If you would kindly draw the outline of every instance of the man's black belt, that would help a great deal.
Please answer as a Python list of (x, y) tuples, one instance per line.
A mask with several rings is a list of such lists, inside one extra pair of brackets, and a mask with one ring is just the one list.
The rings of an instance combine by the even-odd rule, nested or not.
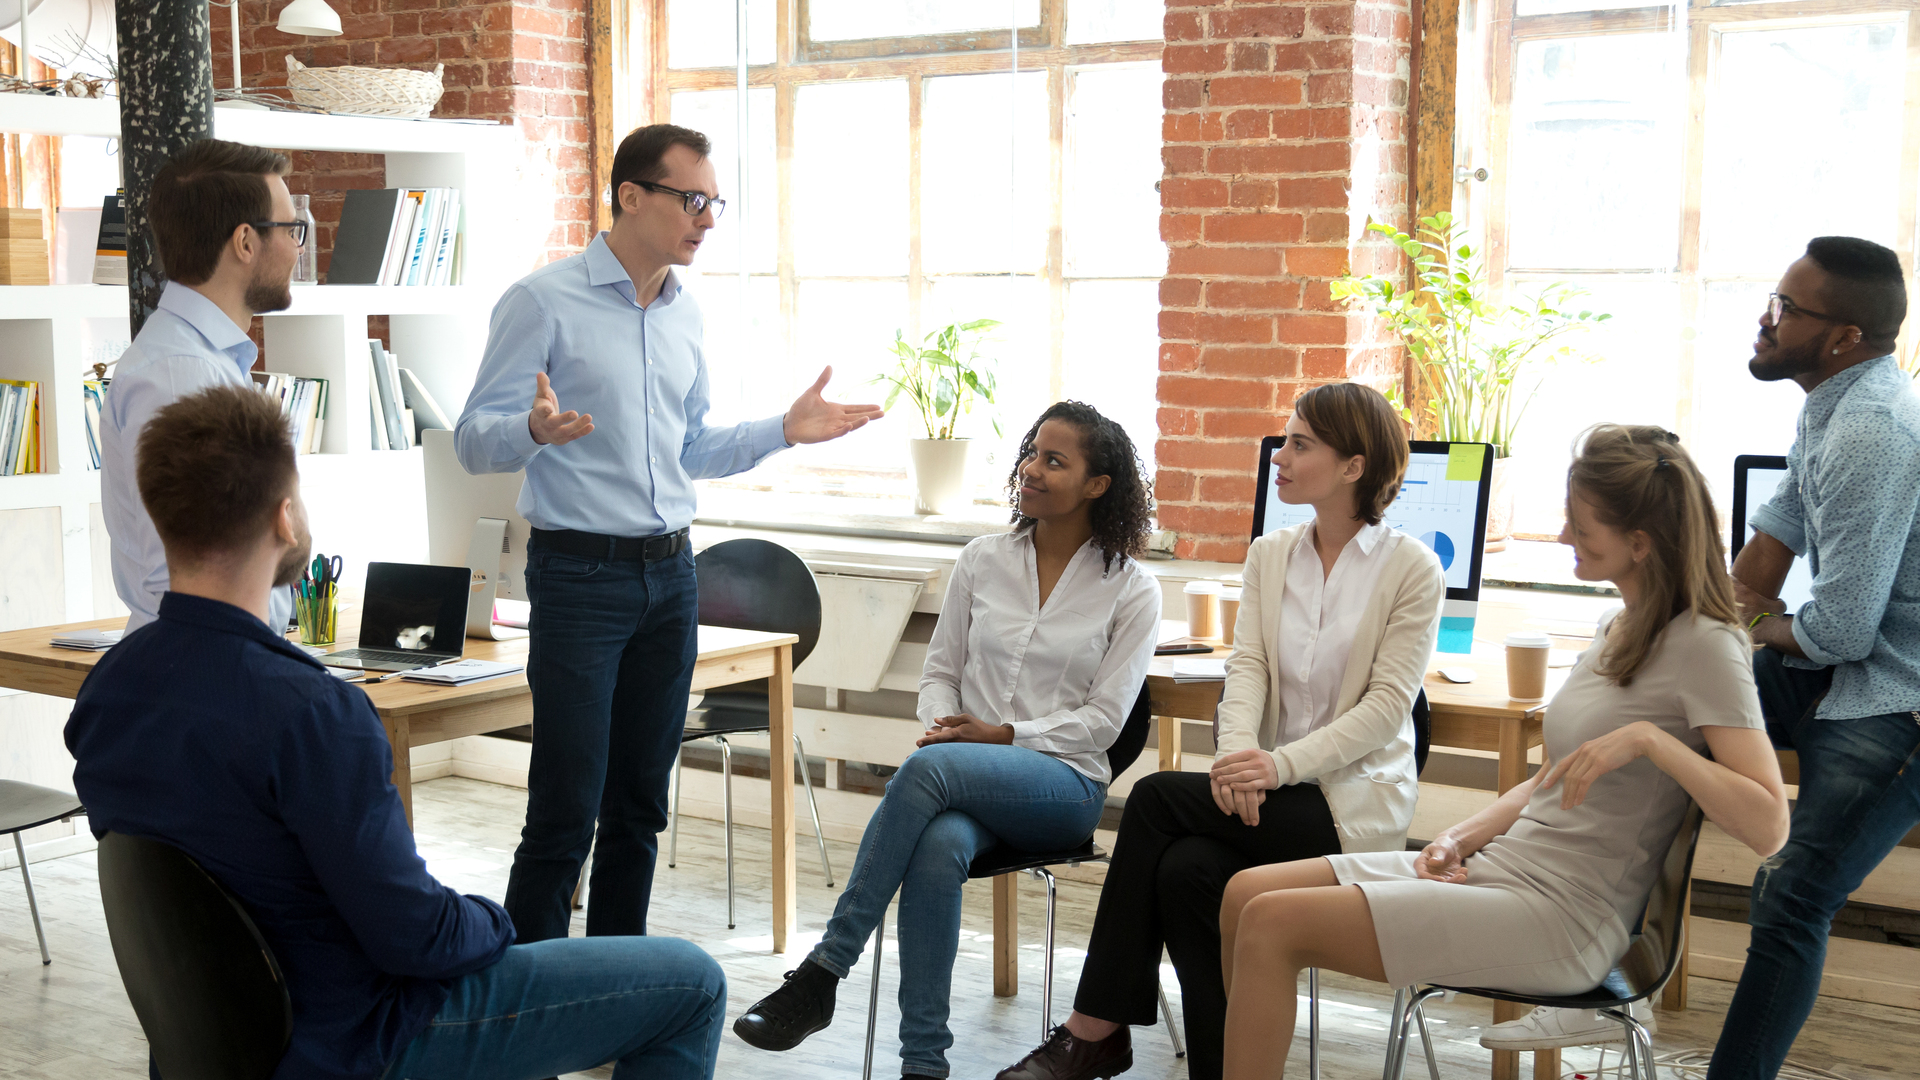
[(675, 532), (655, 536), (638, 538), (617, 537), (572, 530), (548, 530), (532, 528), (537, 551), (560, 553), (578, 557), (619, 561), (638, 561), (651, 562), (674, 556), (687, 549), (689, 542), (689, 530), (684, 528)]

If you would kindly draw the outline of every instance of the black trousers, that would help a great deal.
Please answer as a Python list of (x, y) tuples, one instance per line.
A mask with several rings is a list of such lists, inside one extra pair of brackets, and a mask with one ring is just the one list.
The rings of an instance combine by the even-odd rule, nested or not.
[(1256, 866), (1337, 854), (1341, 849), (1330, 812), (1317, 784), (1288, 785), (1270, 792), (1261, 809), (1259, 826), (1249, 828), (1236, 816), (1223, 815), (1211, 796), (1207, 774), (1163, 771), (1144, 778), (1130, 792), (1102, 892), (1074, 1007), (1085, 1015), (1118, 1023), (1149, 1026), (1158, 1022), (1157, 991), (1163, 945), (1181, 983), (1190, 1080), (1216, 1080), (1222, 1073), (1226, 996), (1221, 969), (1220, 909), (1225, 888), (1234, 873)]

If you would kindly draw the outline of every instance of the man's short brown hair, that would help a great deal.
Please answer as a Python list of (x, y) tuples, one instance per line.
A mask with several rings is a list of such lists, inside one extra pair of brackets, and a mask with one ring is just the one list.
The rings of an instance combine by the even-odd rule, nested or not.
[(1356, 485), (1356, 514), (1369, 525), (1377, 525), (1398, 494), (1408, 464), (1409, 444), (1403, 422), (1383, 395), (1362, 383), (1326, 384), (1309, 390), (1294, 403), (1295, 414), (1311, 427), (1315, 435), (1344, 457), (1365, 456), (1364, 470)]
[(219, 386), (186, 396), (159, 410), (138, 436), (136, 478), (142, 500), (171, 560), (196, 561), (244, 550), (269, 528), (283, 501), (295, 493), (299, 478), (289, 428), (276, 403), (251, 387)]
[(214, 275), (223, 248), (240, 225), (272, 219), (272, 202), (266, 176), (286, 176), (291, 168), (288, 159), (275, 151), (228, 141), (201, 138), (159, 168), (152, 185), (147, 212), (167, 279), (190, 285), (203, 284)]
[(698, 131), (671, 124), (654, 124), (637, 128), (622, 141), (616, 152), (612, 166), (609, 187), (612, 214), (616, 219), (623, 213), (618, 192), (623, 183), (659, 181), (665, 174), (664, 155), (674, 145), (686, 146), (703, 159), (711, 155), (711, 145), (707, 137)]

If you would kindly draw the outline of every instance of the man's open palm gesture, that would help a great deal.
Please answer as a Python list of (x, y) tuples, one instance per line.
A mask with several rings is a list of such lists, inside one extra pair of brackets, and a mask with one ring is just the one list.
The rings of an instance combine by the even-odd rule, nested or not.
[(583, 437), (594, 430), (591, 416), (569, 411), (561, 414), (556, 397), (546, 373), (536, 373), (536, 392), (528, 421), (529, 431), (536, 443), (544, 445), (562, 445)]
[(797, 398), (784, 417), (783, 434), (788, 444), (817, 443), (840, 437), (885, 414), (878, 404), (850, 405), (826, 401), (822, 393), (832, 375), (832, 368), (828, 365), (809, 389)]

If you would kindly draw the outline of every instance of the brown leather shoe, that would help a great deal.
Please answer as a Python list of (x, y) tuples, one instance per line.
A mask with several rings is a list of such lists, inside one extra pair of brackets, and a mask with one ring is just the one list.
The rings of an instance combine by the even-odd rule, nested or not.
[(1129, 1027), (1122, 1025), (1114, 1034), (1103, 1040), (1092, 1042), (1075, 1037), (1064, 1024), (1055, 1026), (1044, 1043), (1016, 1064), (996, 1074), (995, 1080), (1107, 1080), (1130, 1069), (1133, 1062)]

